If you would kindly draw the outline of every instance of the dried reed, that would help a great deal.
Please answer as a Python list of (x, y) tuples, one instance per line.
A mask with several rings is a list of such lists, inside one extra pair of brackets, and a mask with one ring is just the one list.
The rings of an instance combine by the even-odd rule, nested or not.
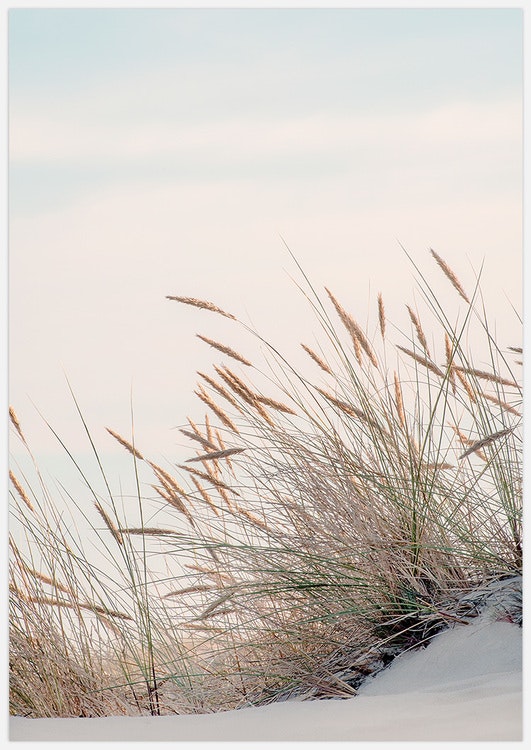
[(18, 494), (25, 504), (26, 504), (30, 511), (35, 512), (34, 508), (27, 494), (22, 486), (16, 477), (10, 469), (9, 473), (9, 477), (12, 483)]
[(200, 385), (198, 390), (194, 393), (213, 411), (223, 424), (237, 434), (239, 434), (239, 430), (223, 409), (216, 404), (205, 390)]
[(386, 321), (385, 313), (385, 309), (382, 295), (380, 292), (378, 295), (378, 314), (379, 326), (382, 339), (385, 339)]
[[(330, 290), (326, 288), (326, 291), (336, 310), (341, 320), (350, 334), (355, 347), (360, 346), (365, 352), (374, 367), (378, 369), (378, 363), (373, 350), (369, 342), (361, 328), (351, 315), (347, 313), (334, 296)], [(355, 351), (359, 362), (358, 350)]]
[(226, 312), (212, 303), (210, 302), (194, 298), (177, 296), (165, 296), (169, 300), (176, 301), (202, 309), (214, 312), (230, 319), (236, 320), (236, 317), (231, 314)]
[(400, 381), (398, 375), (395, 370), (394, 375), (395, 399), (396, 407), (402, 429), (406, 429), (406, 421), (402, 391)]
[(201, 462), (215, 460), (228, 457), (242, 452), (246, 450), (245, 448), (231, 448), (223, 450), (217, 451), (211, 453), (203, 454), (194, 458), (186, 459), (186, 463), (197, 462)]
[(409, 315), (416, 332), (419, 341), (427, 356), (427, 357), (431, 358), (426, 338), (419, 319), (413, 310), (409, 305), (406, 305)]
[(107, 527), (118, 544), (123, 545), (123, 537), (120, 531), (113, 522), (110, 517), (98, 501), (94, 503), (96, 509), (104, 521)]
[(207, 466), (207, 472), (202, 472), (194, 468), (187, 466), (179, 465), (179, 469), (180, 468), (208, 482), (216, 487), (229, 491), (236, 495), (240, 495), (236, 490), (214, 476), (210, 472)]
[(140, 460), (144, 460), (144, 458), (140, 452), (129, 442), (117, 433), (110, 428), (106, 428), (107, 432), (119, 442), (127, 451)]
[(429, 370), (441, 378), (444, 377), (444, 374), (439, 367), (430, 360), (406, 348), (401, 346), (397, 346), (398, 349), (406, 354), (414, 360), (420, 364), (424, 366)]
[(229, 347), (204, 336), (200, 334), (196, 334), (198, 338), (199, 338), (214, 348), (243, 364), (250, 367), (253, 365), (248, 360), (238, 353)]
[(220, 517), (220, 512), (219, 510), (206, 490), (199, 482), (196, 477), (192, 476), (191, 478), (198, 491), (205, 502), (209, 506), (216, 516)]
[(514, 388), (519, 388), (518, 384), (513, 380), (509, 380), (502, 377), (497, 374), (471, 368), (454, 365), (456, 371), (472, 375), (478, 378), (482, 379), (502, 385)]
[(459, 281), (456, 275), (444, 260), (432, 249), (429, 249), (432, 255), (443, 272), (460, 295), (469, 305), (470, 301)]
[(207, 439), (202, 436), (199, 432), (195, 433), (181, 428), (179, 431), (187, 437), (193, 440), (197, 441), (206, 449), (213, 450), (213, 451), (217, 449), (217, 445), (216, 445)]
[(259, 395), (256, 395), (256, 400), (263, 405), (284, 413), (289, 414), (295, 415), (296, 413), (293, 409), (283, 403), (267, 397)]
[(309, 347), (303, 343), (301, 343), (302, 348), (303, 348), (322, 370), (331, 375), (332, 375), (332, 371), (323, 359), (318, 355)]
[(514, 428), (507, 428), (485, 437), (472, 443), (468, 449), (458, 457), (462, 459), (479, 450), (489, 445), (503, 437), (511, 434), (514, 430)]
[(243, 410), (241, 408), (238, 404), (235, 398), (219, 383), (209, 376), (201, 372), (198, 372), (201, 378), (202, 378), (220, 395), (242, 414), (243, 414)]
[(9, 412), (10, 420), (19, 436), (24, 443), (26, 443), (18, 418), (12, 406), (9, 406)]
[(477, 403), (477, 396), (474, 390), (461, 370), (453, 365), (450, 372), (456, 375), (472, 403)]

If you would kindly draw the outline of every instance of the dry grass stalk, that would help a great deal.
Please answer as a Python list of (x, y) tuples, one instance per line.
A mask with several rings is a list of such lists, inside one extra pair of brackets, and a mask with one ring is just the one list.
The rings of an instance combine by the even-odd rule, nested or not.
[(216, 488), (218, 493), (225, 503), (230, 511), (234, 513), (234, 506), (231, 500), (227, 491), (223, 487), (217, 486)]
[(118, 628), (113, 622), (104, 615), (98, 612), (98, 619), (103, 625), (114, 633), (119, 639), (123, 638), (124, 634), (122, 629)]
[(418, 317), (410, 306), (406, 305), (409, 315), (416, 332), (419, 341), (427, 356), (431, 358), (425, 335)]
[(221, 573), (220, 571), (195, 564), (187, 564), (183, 567), (195, 571), (207, 576), (218, 583), (218, 584), (223, 585), (227, 582), (234, 582), (234, 576), (230, 574), (225, 573)]
[(231, 487), (225, 483), (215, 477), (210, 473), (202, 472), (194, 468), (187, 466), (181, 465), (178, 467), (212, 484), (218, 488), (224, 489), (233, 493), (236, 495), (239, 495), (239, 493)]
[(31, 502), (24, 489), (16, 477), (10, 469), (9, 476), (11, 481), (18, 494), (23, 501), (32, 512), (35, 513), (34, 507)]
[(24, 594), (20, 589), (16, 589), (16, 594), (23, 600), (29, 603), (41, 604), (49, 606), (60, 607), (77, 611), (84, 610), (92, 612), (98, 615), (132, 621), (133, 617), (120, 611), (112, 610), (102, 606), (88, 602), (72, 601), (51, 597), (45, 597)]
[(219, 510), (206, 490), (197, 479), (196, 477), (192, 476), (191, 478), (198, 491), (203, 499), (215, 514), (218, 518), (221, 514)]
[(355, 322), (356, 330), (356, 337), (359, 342), (367, 355), (373, 366), (378, 369), (378, 363), (373, 349), (360, 326)]
[(10, 420), (22, 441), (26, 444), (25, 438), (21, 429), (20, 423), (14, 409), (10, 405), (9, 412)]
[[(225, 445), (221, 434), (219, 430), (216, 430), (216, 438), (218, 442), (219, 446), (221, 450), (226, 450), (226, 445)], [(230, 456), (226, 456), (225, 461), (234, 478), (236, 479), (236, 475)]]
[(259, 413), (262, 418), (271, 426), (274, 426), (274, 422), (260, 403), (261, 397), (250, 389), (233, 371), (226, 367), (222, 368), (214, 367), (218, 373), (232, 390)]
[(267, 523), (261, 519), (251, 512), (245, 509), (240, 506), (236, 506), (236, 510), (239, 514), (243, 516), (254, 525), (258, 526), (258, 527), (267, 532), (270, 532), (270, 529)]
[(94, 504), (96, 509), (104, 521), (106, 525), (117, 542), (118, 544), (123, 545), (123, 537), (119, 529), (115, 525), (110, 517), (99, 503), (95, 502)]
[(440, 470), (447, 470), (455, 468), (453, 464), (443, 462), (441, 463), (431, 463), (427, 465), (427, 469), (435, 471)]
[(208, 414), (205, 414), (205, 423), (206, 435), (209, 442), (214, 443), (214, 436), (213, 431)]
[(354, 348), (355, 355), (358, 363), (361, 368), (363, 365), (362, 349), (359, 341), (357, 337), (352, 337), (352, 341)]
[(247, 403), (252, 406), (254, 406), (257, 398), (244, 382), (232, 371), (228, 367), (220, 368), (215, 365), (215, 370), (230, 388)]
[(151, 462), (149, 462), (155, 473), (157, 477), (163, 484), (169, 490), (175, 491), (184, 498), (188, 497), (187, 491), (178, 484), (174, 477), (164, 470), (159, 466)]
[(163, 595), (160, 597), (163, 599), (180, 596), (192, 593), (199, 593), (209, 591), (216, 590), (216, 586), (202, 585), (196, 585), (173, 591)]
[(354, 319), (349, 315), (332, 293), (329, 289), (325, 287), (325, 291), (326, 291), (339, 316), (345, 327), (352, 336), (356, 326)]
[(295, 415), (296, 413), (295, 411), (283, 403), (267, 397), (257, 395), (256, 398), (258, 402), (264, 405), (284, 413)]
[(234, 397), (219, 383), (215, 380), (209, 376), (201, 372), (197, 373), (220, 395), (224, 398), (235, 408), (241, 413), (243, 413), (243, 411)]
[(360, 360), (359, 346), (364, 350), (374, 367), (378, 368), (378, 364), (373, 350), (364, 333), (361, 328), (351, 315), (347, 313), (337, 300), (329, 289), (325, 288), (326, 291), (344, 325), (350, 334), (354, 345), (358, 363)]
[(402, 428), (405, 429), (406, 427), (406, 421), (403, 400), (401, 385), (396, 370), (394, 374), (395, 398), (397, 411)]
[(455, 372), (453, 366), (453, 361), (454, 353), (452, 343), (447, 333), (445, 331), (445, 347), (446, 365), (448, 369), (449, 380), (452, 388), (452, 391), (455, 395), (456, 391)]
[(453, 430), (461, 443), (464, 445), (471, 445), (475, 442), (474, 441), (468, 438), (461, 430), (458, 426), (454, 425), (450, 425)]
[(256, 399), (255, 404), (254, 402), (254, 407), (261, 417), (269, 426), (274, 427), (275, 423), (271, 417), (261, 404), (259, 399)]
[(220, 634), (226, 632), (225, 628), (217, 627), (210, 625), (202, 625), (193, 622), (187, 621), (184, 626), (188, 629), (192, 629), (198, 631), (208, 632), (210, 634)]
[(517, 416), (521, 416), (521, 412), (520, 412), (515, 408), (509, 404), (494, 396), (486, 393), (482, 391), (482, 397), (498, 405), (505, 410)]
[(182, 536), (182, 533), (174, 530), (161, 528), (157, 527), (132, 527), (128, 528), (123, 528), (122, 531), (125, 534), (143, 536)]
[(406, 354), (420, 364), (424, 366), (429, 370), (435, 374), (440, 377), (444, 377), (444, 373), (440, 369), (440, 368), (431, 361), (402, 346), (397, 346), (397, 348)]
[(109, 428), (105, 429), (124, 447), (134, 456), (140, 460), (144, 460), (144, 458), (140, 452), (130, 443), (116, 432)]
[(220, 617), (234, 613), (236, 609), (228, 607), (230, 608), (225, 608), (220, 610), (218, 609), (207, 614), (205, 613), (199, 617), (194, 619), (201, 621), (203, 621), (207, 619), (216, 617)]
[(174, 508), (182, 513), (187, 519), (193, 527), (195, 527), (195, 523), (190, 513), (181, 499), (167, 486), (162, 488), (155, 485), (150, 486), (167, 502)]
[(502, 385), (515, 388), (519, 387), (515, 381), (505, 379), (493, 373), (475, 369), (457, 366), (454, 366), (456, 370), (476, 377), (482, 379)]
[(176, 296), (166, 296), (167, 299), (196, 307), (202, 309), (208, 310), (216, 313), (233, 320), (237, 318), (231, 314), (226, 312), (212, 303), (207, 301), (201, 300), (195, 298)]
[(329, 374), (332, 374), (332, 371), (322, 358), (321, 358), (309, 347), (303, 343), (300, 343), (302, 347), (321, 369)]
[(187, 420), (195, 435), (201, 438), (203, 438), (202, 432), (192, 419), (189, 417), (187, 417)]
[(459, 281), (456, 275), (448, 265), (434, 250), (430, 248), (430, 252), (443, 272), (463, 299), (470, 305), (470, 301)]
[(134, 618), (127, 614), (120, 611), (107, 609), (107, 608), (98, 605), (87, 603), (79, 603), (78, 607), (79, 606), (83, 609), (89, 610), (94, 612), (97, 614), (114, 618), (132, 621)]
[(451, 372), (456, 374), (460, 382), (472, 403), (477, 403), (477, 396), (464, 374), (459, 369), (452, 365)]
[(366, 420), (366, 415), (360, 410), (348, 403), (338, 399), (332, 395), (321, 389), (317, 388), (315, 389), (329, 401), (342, 411), (350, 416), (360, 419)]
[(179, 429), (180, 432), (187, 437), (200, 443), (205, 449), (210, 450), (216, 450), (218, 446), (213, 443), (204, 437), (199, 433), (196, 434), (185, 429)]
[(234, 432), (239, 434), (239, 431), (224, 410), (216, 404), (202, 386), (199, 386), (199, 390), (195, 391), (195, 393), (216, 415), (221, 421), (226, 426)]
[[(463, 445), (472, 446), (476, 442), (471, 439), (466, 437), (462, 431), (455, 425), (450, 425), (454, 431), (457, 436), (459, 440)], [(481, 449), (477, 449), (474, 453), (486, 462), (487, 458)]]
[(513, 432), (515, 428), (507, 428), (485, 437), (477, 441), (473, 442), (467, 450), (459, 456), (459, 460), (464, 458), (499, 439)]
[(205, 454), (192, 458), (186, 460), (186, 463), (199, 462), (222, 459), (242, 452), (246, 450), (245, 448), (230, 448)]
[(47, 584), (52, 586), (56, 589), (63, 592), (63, 593), (72, 594), (71, 589), (57, 581), (56, 579), (35, 570), (21, 560), (20, 562), (26, 572), (28, 573), (33, 577)]
[(380, 292), (378, 295), (378, 315), (380, 332), (383, 340), (385, 337), (386, 324), (385, 309), (382, 294)]
[(221, 352), (245, 365), (251, 367), (253, 364), (241, 355), (229, 347), (204, 336), (200, 334), (196, 334), (198, 338)]
[[(195, 618), (201, 621), (210, 615), (220, 606), (226, 602), (234, 596), (234, 592), (230, 591), (222, 595), (207, 607), (200, 616), (201, 617)], [(221, 612), (216, 614), (222, 614)]]

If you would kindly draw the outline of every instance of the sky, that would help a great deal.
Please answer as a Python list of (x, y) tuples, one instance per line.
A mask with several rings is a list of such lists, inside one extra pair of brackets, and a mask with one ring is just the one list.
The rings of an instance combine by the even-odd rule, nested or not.
[(89, 452), (69, 389), (69, 383), (104, 455), (123, 450), (104, 432), (105, 425), (129, 435), (132, 404), (137, 444), (151, 455), (173, 461), (189, 449), (173, 428), (191, 416), (200, 421), (204, 410), (193, 395), (197, 373), (216, 361), (212, 351), (194, 336), (198, 332), (237, 347), (244, 344), (242, 331), (207, 313), (168, 302), (166, 294), (208, 299), (255, 326), (296, 360), (302, 340), (312, 345), (317, 328), (296, 285), (301, 280), (286, 244), (319, 290), (327, 285), (363, 325), (373, 317), (376, 295), (382, 291), (390, 317), (405, 321), (405, 304), (414, 300), (412, 269), (401, 245), (431, 278), (439, 278), (427, 248), (434, 247), (470, 289), (482, 264), (485, 299), (503, 346), (521, 345), (521, 333), (512, 306), (522, 312), (522, 12), (517, 9), (69, 9), (13, 9), (9, 14), (9, 398), (36, 453), (51, 464), (63, 453), (42, 419), (48, 420), (75, 453)]

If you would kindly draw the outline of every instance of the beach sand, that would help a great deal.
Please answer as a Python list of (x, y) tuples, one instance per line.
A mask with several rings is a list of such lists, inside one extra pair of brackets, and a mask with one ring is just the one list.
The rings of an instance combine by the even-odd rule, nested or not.
[(355, 697), (344, 700), (292, 701), (213, 714), (157, 717), (119, 717), (76, 719), (29, 719), (10, 717), (10, 741), (123, 741), (225, 742), (232, 741), (258, 742), (401, 741), (522, 741), (522, 628), (508, 622), (493, 622), (480, 617), (470, 625), (459, 625), (436, 636), (428, 647), (402, 654), (387, 669), (364, 682)]

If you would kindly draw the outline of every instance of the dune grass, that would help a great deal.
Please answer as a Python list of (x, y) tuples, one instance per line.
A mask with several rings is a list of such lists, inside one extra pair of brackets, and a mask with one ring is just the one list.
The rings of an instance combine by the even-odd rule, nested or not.
[[(320, 330), (319, 344), (302, 343), (308, 366), (294, 366), (257, 332), (212, 302), (170, 295), (168, 300), (224, 316), (267, 352), (261, 368), (229, 343), (198, 334), (217, 359), (211, 373), (200, 373), (196, 393), (205, 416), (180, 428), (190, 445), (190, 458), (177, 467), (158, 465), (130, 435), (107, 428), (129, 454), (138, 493), (128, 512), (112, 490), (100, 462), (103, 493), (86, 481), (90, 508), (68, 495), (73, 516), (84, 520), (83, 534), (63, 516), (34, 463), (37, 481), (11, 473), (10, 638), (10, 712), (26, 716), (89, 716), (115, 714), (205, 712), (258, 704), (295, 695), (307, 697), (349, 697), (368, 673), (385, 666), (397, 653), (427, 641), (437, 631), (462, 618), (459, 607), (463, 595), (487, 583), (522, 573), (522, 507), (520, 347), (498, 345), (484, 311), (479, 282), (468, 291), (442, 258), (432, 250), (433, 260), (449, 282), (443, 304), (419, 269), (414, 266), (423, 308), (406, 306), (411, 330), (401, 333), (389, 322), (382, 295), (375, 297), (373, 330), (365, 330), (330, 289), (318, 294), (301, 269), (302, 289)], [(14, 410), (10, 411), (14, 438), (28, 446)], [(98, 453), (87, 427), (87, 437), (99, 462)]]

